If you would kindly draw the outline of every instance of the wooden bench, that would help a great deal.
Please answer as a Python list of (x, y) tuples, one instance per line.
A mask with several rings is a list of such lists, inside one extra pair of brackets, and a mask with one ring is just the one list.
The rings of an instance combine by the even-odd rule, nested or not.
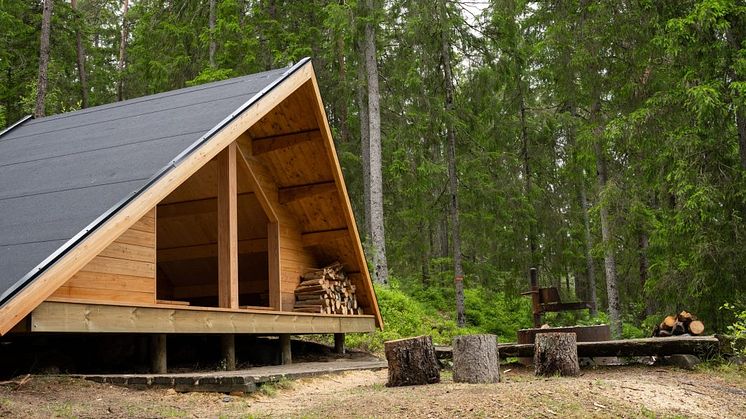
[(531, 287), (530, 291), (524, 292), (521, 295), (530, 295), (532, 299), (532, 308), (534, 319), (534, 327), (541, 327), (541, 315), (546, 312), (557, 312), (590, 309), (595, 309), (595, 302), (576, 302), (562, 303), (559, 292), (556, 287), (546, 287), (540, 288), (538, 285), (537, 272), (536, 268), (530, 268), (530, 279)]

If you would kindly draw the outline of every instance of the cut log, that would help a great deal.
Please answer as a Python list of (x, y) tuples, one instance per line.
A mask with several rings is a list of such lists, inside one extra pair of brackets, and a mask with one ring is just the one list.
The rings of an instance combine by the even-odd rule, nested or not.
[(686, 323), (690, 322), (694, 319), (693, 318), (692, 314), (686, 311), (683, 311), (677, 315), (677, 319), (679, 322)]
[(499, 382), (499, 359), (497, 347), (497, 336), (488, 334), (474, 335), (456, 336), (453, 340), (453, 382), (474, 383), (472, 384), (487, 383), (495, 383)]
[(701, 335), (704, 331), (704, 323), (698, 320), (693, 320), (689, 325), (689, 330), (692, 335)]
[(534, 350), (535, 375), (540, 376), (549, 376), (557, 374), (561, 376), (576, 376), (580, 374), (576, 337), (575, 333), (544, 333), (536, 335)]
[(665, 330), (671, 330), (674, 326), (677, 320), (675, 316), (667, 316), (660, 325), (660, 329)]
[(431, 336), (420, 336), (412, 338), (389, 341), (385, 342), (385, 353), (388, 364), (388, 381), (387, 386), (392, 387), (412, 385), (432, 384), (440, 382), (440, 373)]

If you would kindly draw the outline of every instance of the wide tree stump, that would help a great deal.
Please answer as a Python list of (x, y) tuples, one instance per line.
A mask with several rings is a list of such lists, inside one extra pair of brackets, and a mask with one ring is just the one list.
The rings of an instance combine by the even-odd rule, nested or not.
[(548, 376), (559, 374), (561, 376), (575, 376), (579, 375), (580, 370), (578, 361), (576, 335), (573, 333), (544, 333), (536, 335), (534, 353), (535, 375)]
[(388, 381), (387, 386), (391, 387), (400, 386), (430, 384), (440, 382), (440, 373), (431, 336), (421, 336), (412, 338), (389, 341), (385, 342), (385, 353), (388, 364)]
[(499, 359), (497, 345), (497, 339), (495, 335), (487, 334), (473, 335), (456, 336), (453, 340), (452, 344), (453, 356), (453, 378), (454, 382), (472, 383), (495, 383), (499, 382)]

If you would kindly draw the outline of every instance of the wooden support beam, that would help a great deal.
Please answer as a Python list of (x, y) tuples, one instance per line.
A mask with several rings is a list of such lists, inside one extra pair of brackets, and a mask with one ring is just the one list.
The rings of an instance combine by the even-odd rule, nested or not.
[[(215, 243), (198, 245), (158, 249), (157, 256), (158, 262), (165, 262), (186, 260), (204, 258), (214, 257), (218, 256), (218, 251)], [(255, 239), (239, 240), (238, 245), (238, 254), (248, 254), (266, 252), (268, 251), (268, 239), (261, 238)]]
[(297, 200), (322, 194), (336, 192), (337, 188), (334, 181), (326, 181), (312, 184), (301, 185), (290, 187), (279, 188), (278, 192), (279, 202), (282, 204), (286, 204)]
[(349, 233), (347, 228), (310, 232), (302, 233), (302, 242), (304, 247), (308, 247), (326, 243), (331, 241), (349, 238)]
[(225, 370), (232, 371), (236, 369), (236, 361), (235, 338), (235, 334), (225, 334), (221, 336), (221, 358), (224, 364)]
[(282, 311), (281, 286), (280, 257), (280, 228), (278, 223), (268, 223), (267, 228), (267, 244), (266, 248), (268, 253), (268, 269), (269, 305), (276, 310)]
[(317, 129), (311, 130), (274, 136), (258, 138), (253, 139), (252, 144), (252, 155), (256, 156), (276, 150), (296, 145), (304, 142), (321, 140), (321, 132)]
[(343, 333), (335, 333), (334, 336), (334, 342), (335, 352), (338, 354), (345, 354), (345, 334)]
[(48, 302), (40, 303), (31, 316), (31, 333), (42, 332), (59, 332), (82, 333), (86, 332), (105, 333), (194, 333), (202, 334), (245, 333), (277, 335), (281, 333), (306, 334), (372, 332), (375, 328), (375, 320), (373, 316), (364, 315), (344, 316), (298, 313), (286, 313), (273, 311), (211, 308), (187, 306), (179, 307), (160, 307), (155, 304), (150, 305), (142, 304), (136, 307), (126, 304), (91, 304), (87, 302)]
[(167, 334), (155, 334), (151, 336), (150, 354), (151, 364), (151, 371), (156, 374), (163, 374), (167, 373)]
[(219, 306), (226, 308), (238, 308), (238, 238), (237, 215), (237, 191), (236, 168), (236, 143), (232, 142), (218, 157), (218, 284)]
[(281, 364), (283, 365), (292, 364), (292, 358), (291, 343), (290, 334), (279, 334), (279, 342), (281, 354)]
[(253, 167), (256, 162), (250, 153), (253, 152), (244, 144), (239, 142), (238, 149), (238, 156), (240, 157), (240, 161), (243, 163), (249, 174), (249, 179), (252, 188), (255, 192), (259, 202), (270, 222), (278, 222), (278, 216), (274, 205), (277, 199), (276, 196), (272, 196), (271, 191), (265, 190), (257, 175), (255, 166)]

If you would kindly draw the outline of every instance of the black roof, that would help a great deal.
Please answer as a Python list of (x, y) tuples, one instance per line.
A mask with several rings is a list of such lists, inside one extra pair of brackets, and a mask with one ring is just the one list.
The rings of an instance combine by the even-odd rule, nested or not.
[(308, 60), (303, 60), (291, 69), (280, 69), (37, 119), (29, 119), (0, 134), (0, 305), (110, 216), (177, 164), (187, 154), (203, 143), (238, 114)]

